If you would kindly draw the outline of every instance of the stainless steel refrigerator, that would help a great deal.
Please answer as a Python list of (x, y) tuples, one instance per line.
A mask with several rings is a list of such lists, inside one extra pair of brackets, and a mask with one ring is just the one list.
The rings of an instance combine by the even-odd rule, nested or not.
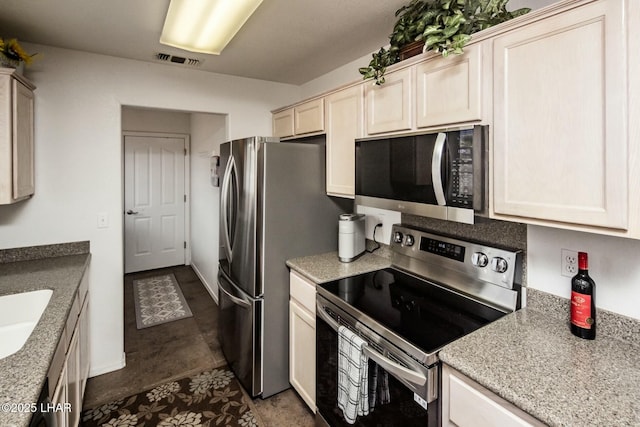
[(288, 321), (289, 273), (284, 261), (290, 258), (337, 250), (337, 227), (339, 216), (343, 211), (336, 200), (325, 195), (325, 146), (320, 144), (293, 142), (278, 142), (277, 138), (253, 137), (221, 144), (219, 164), (223, 165), (221, 191), (219, 283), (219, 338), (225, 357), (237, 377), (252, 396), (267, 397), (289, 388)]

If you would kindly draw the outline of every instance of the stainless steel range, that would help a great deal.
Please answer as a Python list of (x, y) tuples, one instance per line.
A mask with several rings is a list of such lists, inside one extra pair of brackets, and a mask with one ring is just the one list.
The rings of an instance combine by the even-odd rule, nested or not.
[(440, 365), (437, 352), (445, 345), (519, 308), (521, 295), (522, 260), (520, 251), (502, 249), (437, 235), (395, 224), (393, 228), (391, 245), (393, 267), (318, 285), (316, 334), (317, 354), (316, 387), (317, 425), (348, 426), (338, 405), (338, 328), (344, 325), (368, 343), (362, 352), (368, 356), (368, 391), (369, 414), (356, 417), (355, 426), (440, 426), (439, 390), (440, 386)]

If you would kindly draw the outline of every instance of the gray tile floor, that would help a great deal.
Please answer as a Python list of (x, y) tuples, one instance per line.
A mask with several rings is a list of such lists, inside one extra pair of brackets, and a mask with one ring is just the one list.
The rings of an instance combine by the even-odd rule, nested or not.
[[(188, 265), (126, 275), (124, 279), (125, 327), (126, 368), (89, 379), (83, 407), (89, 408), (141, 392), (164, 382), (182, 378), (195, 373), (221, 366), (226, 364), (217, 337), (217, 306), (199, 279)], [(173, 272), (193, 314), (192, 317), (139, 330), (136, 327), (132, 288), (132, 280)], [(267, 399), (257, 399), (253, 401), (259, 415), (266, 426), (314, 426), (313, 415), (294, 390), (290, 389)]]

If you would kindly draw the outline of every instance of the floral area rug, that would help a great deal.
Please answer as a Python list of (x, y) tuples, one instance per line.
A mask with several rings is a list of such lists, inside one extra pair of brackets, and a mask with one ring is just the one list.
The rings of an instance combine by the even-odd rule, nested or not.
[(147, 391), (91, 409), (85, 410), (82, 415), (80, 426), (89, 427), (99, 426), (114, 427), (149, 427), (153, 426), (166, 427), (200, 427), (227, 426), (258, 427), (263, 425), (254, 410), (251, 401), (243, 392), (239, 383), (231, 371), (226, 367), (214, 369), (181, 380), (168, 382)]
[(173, 274), (168, 274), (141, 279), (133, 281), (133, 289), (137, 328), (141, 329), (176, 320), (192, 316), (192, 313)]

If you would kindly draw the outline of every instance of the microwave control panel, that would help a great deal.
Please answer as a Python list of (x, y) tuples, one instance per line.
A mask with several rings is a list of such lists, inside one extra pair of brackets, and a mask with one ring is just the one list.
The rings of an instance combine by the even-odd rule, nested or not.
[(452, 168), (450, 172), (451, 178), (448, 197), (448, 205), (463, 208), (473, 208), (473, 193), (474, 181), (473, 158), (473, 145), (474, 129), (466, 129), (455, 132), (449, 132), (447, 140), (450, 155), (452, 160), (451, 165)]

